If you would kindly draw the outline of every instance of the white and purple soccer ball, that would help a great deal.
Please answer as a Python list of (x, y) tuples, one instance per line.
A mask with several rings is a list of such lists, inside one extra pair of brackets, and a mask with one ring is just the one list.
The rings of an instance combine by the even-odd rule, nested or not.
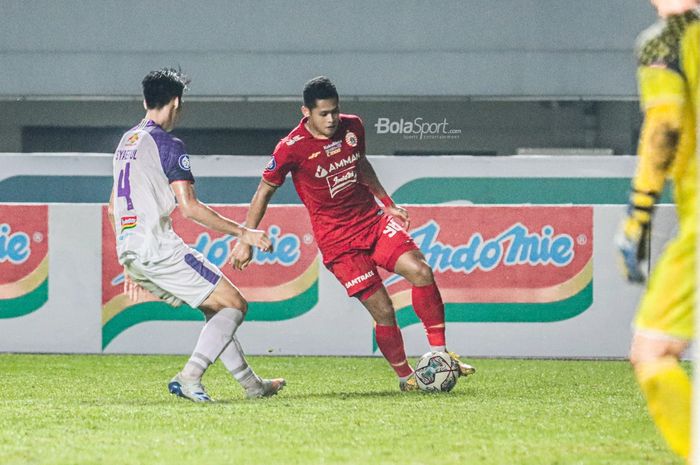
[(446, 352), (428, 352), (421, 357), (416, 366), (415, 371), (416, 380), (419, 387), (422, 391), (441, 392), (448, 392), (452, 390), (457, 383), (459, 375), (459, 368), (454, 360)]

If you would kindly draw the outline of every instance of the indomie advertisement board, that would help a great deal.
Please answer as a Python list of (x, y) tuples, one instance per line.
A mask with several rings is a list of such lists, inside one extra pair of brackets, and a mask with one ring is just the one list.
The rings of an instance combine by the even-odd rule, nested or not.
[(0, 205), (0, 318), (12, 318), (22, 316), (33, 312), (45, 304), (48, 298), (48, 207), (44, 205)]
[[(554, 322), (574, 317), (589, 308), (593, 299), (593, 208), (581, 206), (410, 206), (411, 226), (409, 231), (433, 270), (446, 306), (446, 321), (467, 323), (488, 322)], [(319, 263), (321, 259), (312, 234), (307, 214), (302, 206), (271, 206), (261, 227), (267, 231), (275, 246), (273, 253), (256, 252), (251, 266), (244, 271), (234, 271), (226, 260), (236, 240), (230, 236), (218, 235), (182, 218), (176, 211), (173, 216), (174, 228), (185, 240), (217, 266), (240, 288), (250, 303), (247, 321), (272, 321), (293, 320), (314, 308), (328, 312), (335, 311), (333, 307), (319, 300)], [(138, 323), (157, 320), (202, 320), (203, 314), (185, 305), (175, 308), (157, 300), (131, 301), (122, 293), (123, 272), (116, 260), (113, 233), (103, 208), (103, 349), (122, 332)], [(396, 309), (399, 326), (405, 327), (419, 322), (411, 305), (411, 285), (398, 275), (382, 271), (382, 276)], [(246, 207), (219, 207), (224, 216), (241, 219), (245, 217)], [(391, 235), (397, 223), (390, 222), (384, 232)]]
[[(280, 321), (297, 317), (311, 310), (318, 303), (318, 252), (306, 211), (302, 206), (270, 206), (260, 228), (266, 230), (272, 241), (274, 250), (268, 253), (254, 248), (254, 257), (249, 267), (244, 271), (235, 271), (226, 261), (235, 243), (235, 237), (216, 233), (182, 217), (176, 209), (172, 216), (174, 229), (187, 243), (200, 252), (213, 264), (219, 267), (230, 280), (238, 287), (249, 302), (246, 321)], [(124, 276), (116, 257), (114, 233), (108, 220), (106, 207), (103, 207), (102, 216), (103, 239), (102, 244), (103, 263), (102, 296), (103, 349), (124, 330), (139, 323), (156, 320), (203, 320), (203, 315), (185, 304), (175, 308), (156, 300), (133, 302), (122, 293)], [(244, 222), (247, 207), (228, 206), (215, 208), (223, 215)]]

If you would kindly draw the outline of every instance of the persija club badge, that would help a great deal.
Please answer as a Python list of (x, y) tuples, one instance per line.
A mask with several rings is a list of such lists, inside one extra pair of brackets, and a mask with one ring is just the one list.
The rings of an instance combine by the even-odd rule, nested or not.
[(356, 134), (351, 131), (348, 131), (345, 136), (345, 143), (351, 147), (356, 147), (358, 143), (358, 140)]

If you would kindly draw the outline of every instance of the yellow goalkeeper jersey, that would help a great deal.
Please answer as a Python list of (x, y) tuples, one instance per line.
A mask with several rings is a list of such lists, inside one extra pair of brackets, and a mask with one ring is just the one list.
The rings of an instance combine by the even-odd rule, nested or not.
[(670, 176), (674, 184), (674, 196), (680, 224), (679, 233), (667, 246), (655, 266), (635, 320), (636, 329), (688, 340), (693, 338), (693, 310), (695, 290), (695, 257), (697, 222), (696, 190), (697, 182), (696, 136), (697, 132), (700, 31), (700, 18), (695, 10), (670, 17), (642, 33), (638, 50), (639, 66), (638, 73), (641, 104), (645, 114), (638, 151), (639, 159), (633, 185), (637, 198), (644, 200), (659, 194), (663, 188), (666, 177)]
[[(674, 182), (674, 196), (682, 227), (695, 226), (696, 210), (695, 204), (696, 186), (696, 143), (698, 102), (700, 35), (700, 16), (695, 9), (680, 15), (672, 16), (659, 22), (640, 35), (637, 51), (639, 63), (638, 76), (641, 107), (646, 115), (639, 143), (639, 160), (633, 187), (638, 191), (660, 193), (667, 175)], [(673, 140), (674, 131), (681, 136), (678, 140)]]

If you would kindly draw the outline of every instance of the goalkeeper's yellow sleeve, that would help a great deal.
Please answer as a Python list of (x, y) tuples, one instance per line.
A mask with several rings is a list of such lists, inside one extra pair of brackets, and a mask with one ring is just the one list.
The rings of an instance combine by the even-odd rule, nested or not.
[(646, 225), (650, 223), (655, 204), (664, 186), (665, 180), (676, 154), (681, 131), (683, 107), (676, 102), (669, 102), (648, 108), (646, 112), (639, 142), (637, 167), (632, 184), (632, 192), (630, 196), (630, 208), (628, 218), (625, 222), (624, 229), (626, 236), (633, 238), (641, 237), (644, 232)]
[[(667, 176), (676, 154), (681, 132), (683, 113), (683, 108), (681, 104), (674, 102), (668, 102), (647, 109), (645, 115), (639, 142), (638, 153), (639, 158), (633, 183), (633, 187), (636, 192), (642, 194), (652, 193), (658, 195), (663, 188)], [(635, 199), (636, 194), (633, 194), (632, 204), (639, 204), (634, 200), (639, 200), (641, 205), (648, 202), (642, 198)]]
[(643, 208), (651, 208), (662, 189), (676, 154), (683, 124), (684, 106), (686, 102), (686, 84), (682, 75), (671, 67), (661, 66), (641, 66), (638, 70), (640, 101), (645, 114), (638, 147), (638, 165), (632, 185), (634, 191), (630, 200), (632, 205), (637, 205)]
[(666, 178), (669, 173), (677, 152), (682, 129), (685, 98), (685, 82), (679, 74), (667, 68), (651, 67), (642, 67), (638, 70), (641, 102), (645, 112), (638, 148), (638, 162), (632, 185), (629, 214), (624, 224), (624, 231), (627, 237), (639, 239), (644, 235), (653, 214), (655, 204), (664, 186)]

